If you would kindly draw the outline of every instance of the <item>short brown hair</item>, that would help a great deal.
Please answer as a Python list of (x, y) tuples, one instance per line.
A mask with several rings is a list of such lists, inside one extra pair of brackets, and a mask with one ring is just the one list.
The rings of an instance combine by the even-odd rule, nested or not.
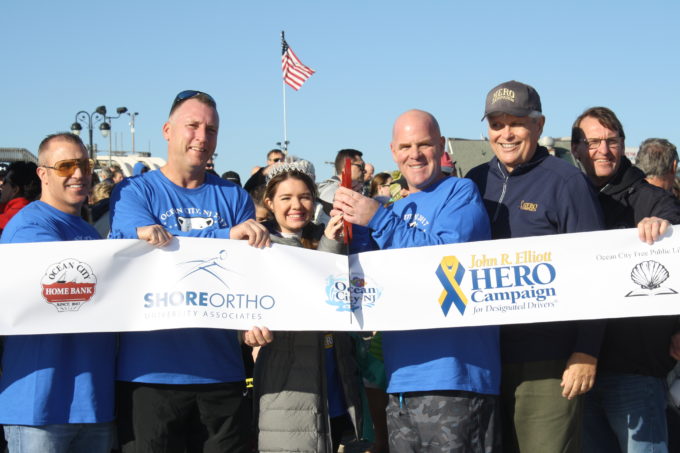
[(43, 158), (44, 151), (48, 148), (51, 141), (56, 140), (61, 140), (80, 146), (83, 150), (87, 151), (87, 149), (79, 136), (70, 132), (63, 132), (51, 134), (45, 137), (41, 142), (38, 149), (38, 155), (39, 163), (43, 164), (45, 163)]
[(581, 121), (587, 117), (591, 117), (597, 119), (602, 126), (618, 133), (622, 140), (625, 140), (625, 134), (621, 123), (613, 111), (608, 108), (599, 106), (601, 107), (592, 107), (584, 111), (574, 122), (572, 128), (572, 137), (571, 139), (572, 145), (576, 145), (582, 141), (585, 137), (580, 125)]
[(351, 162), (363, 156), (362, 152), (355, 149), (341, 149), (337, 154), (334, 163), (336, 175), (340, 175), (344, 169), (345, 163), (345, 158), (350, 158)]

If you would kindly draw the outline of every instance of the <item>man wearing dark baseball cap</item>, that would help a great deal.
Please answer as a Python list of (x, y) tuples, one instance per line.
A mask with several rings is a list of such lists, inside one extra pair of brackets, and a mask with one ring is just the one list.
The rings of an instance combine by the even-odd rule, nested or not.
[[(537, 144), (545, 122), (539, 95), (533, 87), (516, 81), (509, 81), (496, 86), (487, 95), (484, 116), (488, 122), (489, 143), (495, 155), (491, 161), (472, 169), (467, 176), (476, 183), (482, 195), (491, 223), (493, 239), (521, 237), (600, 230), (603, 225), (602, 214), (595, 194), (583, 173), (567, 162), (549, 155), (547, 149)], [(593, 386), (598, 355), (604, 328), (603, 321), (573, 321), (501, 326), (502, 382), (501, 391), (504, 452), (580, 452), (582, 409), (581, 395)]]
[(532, 87), (516, 81), (510, 81), (501, 84), (491, 90), (488, 94), (486, 100), (485, 114), (482, 120), (487, 117), (502, 113), (508, 114), (520, 117), (528, 116), (532, 112), (542, 113), (540, 98), (536, 90)]

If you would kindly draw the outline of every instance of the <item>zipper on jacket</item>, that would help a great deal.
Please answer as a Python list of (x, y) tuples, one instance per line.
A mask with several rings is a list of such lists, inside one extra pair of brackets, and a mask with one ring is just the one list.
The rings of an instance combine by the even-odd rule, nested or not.
[(496, 221), (505, 195), (509, 176), (510, 175), (505, 173), (501, 167), (500, 161), (496, 161), (500, 172), (504, 175), (504, 180), (501, 194), (499, 198), (498, 203), (495, 210), (492, 222)]

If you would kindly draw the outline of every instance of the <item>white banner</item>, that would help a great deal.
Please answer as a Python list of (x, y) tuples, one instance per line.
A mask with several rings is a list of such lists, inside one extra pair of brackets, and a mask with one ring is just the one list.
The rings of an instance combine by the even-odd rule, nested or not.
[(83, 241), (1, 245), (2, 307), (0, 314), (0, 334), (139, 331), (191, 327), (248, 329), (255, 325), (277, 330), (400, 330), (600, 318), (680, 314), (680, 235), (671, 233), (651, 247), (639, 241), (636, 230), (631, 229), (368, 252), (348, 257), (278, 245), (262, 250), (249, 247), (245, 242), (214, 239), (178, 238), (167, 248), (158, 249), (136, 240)]

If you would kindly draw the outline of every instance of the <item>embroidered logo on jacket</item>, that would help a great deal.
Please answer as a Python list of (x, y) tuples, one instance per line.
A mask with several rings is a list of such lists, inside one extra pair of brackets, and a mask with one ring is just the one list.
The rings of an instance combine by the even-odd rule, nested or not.
[(536, 212), (538, 207), (538, 203), (525, 202), (527, 201), (522, 200), (520, 204), (520, 209), (523, 210), (527, 211)]

